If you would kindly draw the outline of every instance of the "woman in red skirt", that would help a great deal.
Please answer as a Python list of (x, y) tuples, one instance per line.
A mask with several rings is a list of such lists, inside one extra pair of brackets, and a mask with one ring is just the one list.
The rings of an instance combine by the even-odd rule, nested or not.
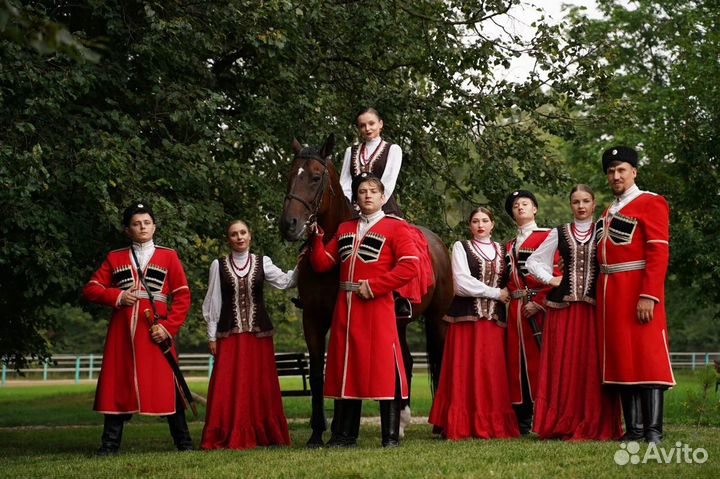
[(273, 328), (264, 304), (263, 288), (265, 281), (279, 289), (292, 288), (296, 282), (295, 271), (283, 272), (267, 257), (250, 254), (251, 233), (245, 221), (235, 220), (228, 226), (228, 241), (233, 251), (227, 256), (213, 261), (210, 268), (208, 291), (202, 307), (207, 326), (210, 352), (214, 355), (215, 361), (209, 387), (206, 417), (201, 444), (202, 449), (250, 449), (258, 446), (289, 445), (290, 439), (282, 401), (274, 355)]
[[(546, 297), (547, 315), (543, 333), (539, 385), (535, 408), (534, 431), (542, 438), (554, 438), (568, 440), (616, 440), (622, 435), (620, 405), (617, 395), (602, 387), (595, 313), (595, 292), (597, 273), (595, 230), (593, 220), (595, 201), (593, 190), (585, 185), (577, 185), (571, 191), (570, 202), (575, 222), (562, 225), (552, 230), (544, 242), (527, 260), (528, 271), (539, 280), (555, 288)], [(564, 267), (561, 276), (553, 276), (553, 259), (558, 250)]]
[(469, 438), (507, 438), (519, 436), (517, 421), (511, 404), (507, 376), (505, 344), (506, 340), (505, 308), (510, 296), (504, 286), (506, 279), (505, 251), (503, 246), (491, 240), (494, 218), (491, 210), (481, 207), (470, 213), (469, 224), (472, 236), (470, 240), (456, 242), (453, 247), (452, 262), (455, 296), (445, 320), (450, 323), (446, 340), (439, 384), (428, 420), (443, 437), (454, 440)]

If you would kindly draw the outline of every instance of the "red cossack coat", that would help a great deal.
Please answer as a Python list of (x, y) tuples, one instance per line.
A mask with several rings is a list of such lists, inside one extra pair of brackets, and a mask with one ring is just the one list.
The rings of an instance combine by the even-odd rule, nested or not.
[[(540, 359), (540, 348), (529, 320), (522, 317), (522, 308), (524, 304), (524, 298), (513, 298), (509, 304), (507, 319), (507, 341), (508, 369), (511, 400), (513, 404), (523, 403), (521, 359), (524, 355), (531, 396), (533, 402), (537, 392)], [(507, 286), (510, 293), (516, 295), (527, 288), (534, 292), (529, 300), (538, 305), (542, 310), (534, 315), (533, 319), (539, 331), (543, 328), (545, 314), (544, 309), (545, 298), (551, 288), (536, 279), (528, 273), (525, 264), (530, 255), (539, 247), (549, 234), (550, 229), (538, 228), (531, 233), (521, 245), (515, 245), (515, 239), (508, 242), (506, 246), (509, 275)]]
[[(669, 344), (666, 319), (664, 286), (669, 258), (669, 208), (665, 198), (656, 194), (644, 192), (613, 215), (607, 209), (597, 223), (598, 237), (597, 255), (600, 266), (597, 290), (597, 308), (603, 383), (632, 385), (645, 384), (656, 384), (672, 386), (675, 382), (669, 358)], [(646, 324), (638, 322), (636, 309), (638, 301), (641, 297), (652, 299), (655, 303), (652, 321)]]
[[(404, 220), (385, 216), (369, 229), (363, 237), (358, 237), (358, 219), (342, 223), (334, 237), (324, 246), (321, 235), (314, 238), (310, 260), (314, 269), (320, 272), (330, 270), (339, 263), (341, 287), (338, 293), (333, 316), (327, 358), (324, 396), (332, 398), (363, 399), (394, 399), (396, 374), (400, 377), (402, 398), (408, 398), (408, 386), (405, 380), (404, 364), (398, 336), (392, 292), (417, 275), (418, 252), (408, 225)], [(343, 283), (356, 283), (360, 280), (368, 280), (374, 298), (368, 300), (362, 299), (357, 293), (343, 289)]]
[[(99, 412), (109, 414), (137, 413), (149, 415), (167, 415), (175, 413), (175, 383), (173, 373), (159, 346), (151, 338), (145, 312), (151, 308), (147, 293), (139, 280), (130, 247), (110, 252), (83, 290), (84, 297), (89, 301), (114, 308), (105, 343), (102, 367), (98, 381), (94, 409)], [(182, 265), (175, 251), (167, 248), (157, 247), (144, 272), (148, 285), (152, 292), (156, 307), (162, 318), (159, 323), (173, 338), (185, 321), (190, 305), (190, 292)], [(124, 290), (131, 290), (141, 298), (132, 306), (119, 306), (120, 296)], [(172, 308), (168, 308), (168, 297), (172, 297)]]

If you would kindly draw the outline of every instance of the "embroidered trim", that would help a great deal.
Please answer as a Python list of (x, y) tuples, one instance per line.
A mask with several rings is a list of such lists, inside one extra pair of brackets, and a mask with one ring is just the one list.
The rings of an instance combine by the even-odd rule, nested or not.
[(630, 244), (637, 226), (638, 219), (625, 216), (617, 212), (610, 220), (609, 224), (608, 233), (607, 233), (611, 241), (616, 245), (626, 245)]
[(346, 233), (338, 236), (338, 254), (340, 258), (341, 262), (345, 262), (352, 255), (353, 245), (355, 238), (355, 233)]
[(521, 248), (517, 250), (517, 266), (523, 277), (528, 276), (529, 272), (526, 265), (527, 260), (530, 256), (535, 250), (537, 248)]
[(367, 264), (377, 262), (380, 257), (382, 249), (386, 241), (386, 237), (375, 232), (369, 231), (371, 232), (366, 233), (361, 242), (357, 250), (357, 255), (361, 261)]
[(149, 264), (146, 269), (145, 274), (146, 281), (149, 287), (153, 293), (159, 293), (163, 288), (167, 275), (167, 269), (154, 264)]
[(372, 171), (374, 165), (378, 158), (382, 156), (385, 150), (389, 147), (389, 143), (382, 139), (381, 142), (376, 148), (367, 164), (363, 166), (360, 156), (361, 144), (354, 145), (352, 151), (352, 163), (354, 172), (354, 176), (358, 176), (363, 172), (368, 172)]
[(119, 266), (112, 271), (112, 280), (116, 287), (123, 290), (128, 290), (132, 288), (135, 282), (134, 277), (132, 271), (132, 266), (128, 264), (128, 265)]
[(595, 233), (595, 242), (599, 244), (602, 239), (604, 235), (604, 230), (605, 222), (604, 217), (602, 217), (596, 222)]
[[(595, 270), (595, 264), (596, 248), (594, 247), (596, 230), (593, 230), (591, 235), (585, 243), (579, 242), (573, 233), (572, 228), (573, 224), (566, 224), (562, 226), (563, 235), (558, 235), (566, 244), (569, 250), (570, 256), (570, 263), (566, 269), (568, 272), (568, 286), (569, 294), (563, 297), (564, 301), (587, 301), (588, 296), (587, 293), (592, 289)], [(548, 305), (555, 307), (560, 303), (551, 302), (547, 302)], [(594, 299), (591, 304), (595, 304)]]

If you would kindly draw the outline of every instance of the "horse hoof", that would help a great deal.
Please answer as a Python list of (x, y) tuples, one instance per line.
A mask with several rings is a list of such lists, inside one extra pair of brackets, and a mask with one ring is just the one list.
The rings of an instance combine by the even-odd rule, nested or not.
[(406, 427), (410, 425), (411, 419), (411, 411), (408, 405), (400, 411), (400, 422), (399, 437), (402, 438), (404, 437), (404, 431)]
[(321, 448), (325, 445), (322, 439), (322, 434), (320, 433), (312, 433), (311, 437), (310, 437), (306, 443), (306, 448), (313, 449)]

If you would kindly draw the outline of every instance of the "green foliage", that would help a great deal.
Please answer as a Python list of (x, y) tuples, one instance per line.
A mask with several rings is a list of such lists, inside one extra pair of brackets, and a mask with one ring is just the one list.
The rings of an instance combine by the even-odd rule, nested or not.
[(611, 144), (622, 143), (637, 147), (642, 153), (638, 181), (639, 187), (665, 195), (671, 207), (671, 271), (679, 278), (676, 283), (703, 292), (696, 297), (718, 314), (719, 290), (708, 286), (720, 283), (720, 256), (716, 248), (710, 247), (720, 230), (720, 177), (718, 173), (720, 126), (720, 87), (716, 80), (720, 74), (720, 6), (715, 0), (636, 0), (629, 2), (602, 0), (597, 3), (604, 15), (601, 19), (586, 18), (581, 10), (573, 9), (567, 23), (568, 53), (578, 55), (577, 74), (565, 80), (562, 91), (575, 89), (585, 95), (576, 104), (582, 118), (572, 135), (565, 135), (571, 142), (569, 149), (576, 161), (595, 164), (601, 151)]
[[(184, 350), (204, 348), (203, 325), (199, 311), (210, 261), (224, 252), (223, 232), (230, 218), (243, 217), (254, 229), (254, 247), (287, 268), (295, 263), (296, 249), (280, 242), (276, 222), (281, 209), (291, 138), (318, 145), (330, 131), (338, 134), (341, 147), (354, 142), (354, 116), (360, 107), (373, 104), (385, 115), (386, 135), (406, 152), (398, 193), (410, 220), (428, 225), (449, 240), (455, 214), (478, 203), (500, 204), (507, 191), (523, 185), (555, 186), (563, 182), (558, 162), (537, 132), (569, 129), (565, 118), (544, 114), (543, 82), (536, 76), (523, 85), (496, 79), (495, 72), (523, 51), (536, 57), (541, 68), (562, 75), (552, 61), (558, 51), (557, 28), (539, 22), (537, 38), (525, 45), (511, 33), (488, 36), (486, 26), (520, 4), (520, 0), (473, 2), (426, 0), (406, 4), (390, 0), (373, 2), (279, 1), (182, 2), (86, 0), (68, 3), (32, 1), (16, 14), (51, 25), (63, 24), (76, 39), (92, 39), (108, 46), (98, 63), (75, 61), (64, 48), (48, 42), (48, 55), (38, 56), (23, 39), (37, 28), (13, 19), (22, 36), (0, 44), (0, 206), (5, 216), (0, 228), (0, 351), (4, 360), (19, 360), (26, 355), (46, 355), (50, 350), (42, 331), (59, 332), (57, 307), (78, 304), (98, 318), (108, 314), (81, 302), (80, 289), (109, 249), (125, 244), (118, 214), (127, 203), (140, 199), (153, 205), (159, 220), (157, 243), (177, 249), (186, 268), (195, 303), (181, 340)], [(288, 306), (270, 305), (279, 331), (300, 331), (297, 313)]]
[(66, 27), (56, 22), (51, 21), (43, 17), (42, 10), (35, 12), (34, 8), (41, 7), (35, 2), (24, 2), (34, 4), (21, 7), (11, 0), (1, 0), (0, 5), (0, 39), (7, 39), (19, 44), (31, 47), (40, 54), (50, 54), (56, 52), (62, 52), (79, 61), (86, 61), (97, 62), (101, 56), (91, 48), (100, 48), (99, 44), (80, 38), (78, 32), (74, 35), (69, 32)]
[(714, 366), (708, 366), (696, 373), (698, 387), (688, 391), (686, 400), (684, 405), (688, 412), (693, 418), (696, 426), (703, 426), (720, 422), (720, 401), (714, 393), (714, 389), (720, 377)]

